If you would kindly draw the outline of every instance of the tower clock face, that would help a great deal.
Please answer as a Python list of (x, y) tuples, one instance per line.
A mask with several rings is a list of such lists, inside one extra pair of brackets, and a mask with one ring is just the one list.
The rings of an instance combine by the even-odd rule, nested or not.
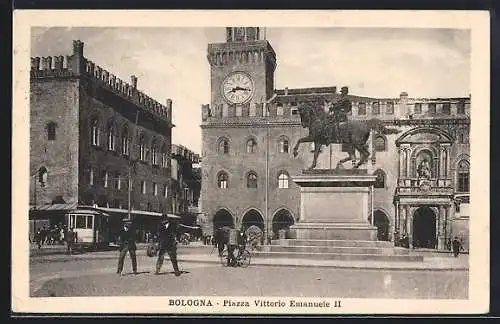
[(224, 79), (222, 83), (222, 92), (224, 99), (233, 104), (241, 104), (245, 103), (251, 99), (253, 95), (254, 91), (254, 83), (251, 77), (247, 74), (243, 72), (233, 72)]

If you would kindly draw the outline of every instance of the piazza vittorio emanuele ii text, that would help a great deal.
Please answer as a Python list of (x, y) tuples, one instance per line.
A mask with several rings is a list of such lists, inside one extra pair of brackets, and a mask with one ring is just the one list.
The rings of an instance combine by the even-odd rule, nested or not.
[[(26, 239), (29, 245), (29, 299), (53, 301), (55, 297), (83, 297), (154, 296), (165, 299), (159, 312), (236, 313), (337, 313), (353, 309), (349, 299), (406, 300), (416, 301), (449, 300), (466, 303), (471, 297), (469, 268), (476, 237), (474, 233), (471, 127), (476, 93), (471, 90), (471, 31), (463, 28), (422, 28), (270, 27), (232, 24), (227, 27), (71, 27), (31, 28), (29, 82), (29, 184), (27, 188)], [(138, 303), (130, 306), (138, 312)]]

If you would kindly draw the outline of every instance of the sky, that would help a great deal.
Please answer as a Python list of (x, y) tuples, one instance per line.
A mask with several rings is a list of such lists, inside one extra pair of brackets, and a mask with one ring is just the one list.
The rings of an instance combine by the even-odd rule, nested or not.
[[(377, 97), (397, 97), (404, 90), (412, 97), (464, 97), (470, 95), (470, 30), (460, 29), (353, 28), (266, 28), (266, 38), (277, 52), (277, 68), (275, 74), (275, 87), (279, 89), (321, 86), (349, 86), (350, 94)], [(169, 98), (173, 100), (173, 143), (183, 145), (197, 153), (201, 153), (201, 104), (210, 103), (210, 69), (206, 56), (208, 43), (225, 42), (225, 28), (152, 28), (148, 27), (128, 28), (32, 28), (31, 47), (31, 56), (71, 55), (73, 39), (84, 41), (84, 56), (128, 83), (132, 74), (138, 76), (138, 88), (162, 104)]]

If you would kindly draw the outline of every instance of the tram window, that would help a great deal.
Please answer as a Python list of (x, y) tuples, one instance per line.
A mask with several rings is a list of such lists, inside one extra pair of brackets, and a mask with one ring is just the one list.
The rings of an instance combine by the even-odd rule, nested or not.
[(77, 215), (76, 222), (76, 226), (74, 227), (81, 229), (85, 229), (86, 227), (86, 216), (82, 215)]
[(90, 229), (92, 228), (92, 216), (87, 216), (87, 228)]

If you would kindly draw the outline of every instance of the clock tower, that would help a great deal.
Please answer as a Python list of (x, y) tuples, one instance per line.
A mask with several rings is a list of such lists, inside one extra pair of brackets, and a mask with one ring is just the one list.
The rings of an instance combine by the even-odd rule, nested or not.
[(227, 117), (243, 115), (248, 115), (248, 112), (273, 96), (274, 90), (274, 73), (276, 66), (276, 53), (267, 40), (261, 39), (261, 30), (257, 27), (226, 27), (226, 42), (222, 43), (209, 44), (207, 56), (211, 70), (211, 103), (216, 115)]

